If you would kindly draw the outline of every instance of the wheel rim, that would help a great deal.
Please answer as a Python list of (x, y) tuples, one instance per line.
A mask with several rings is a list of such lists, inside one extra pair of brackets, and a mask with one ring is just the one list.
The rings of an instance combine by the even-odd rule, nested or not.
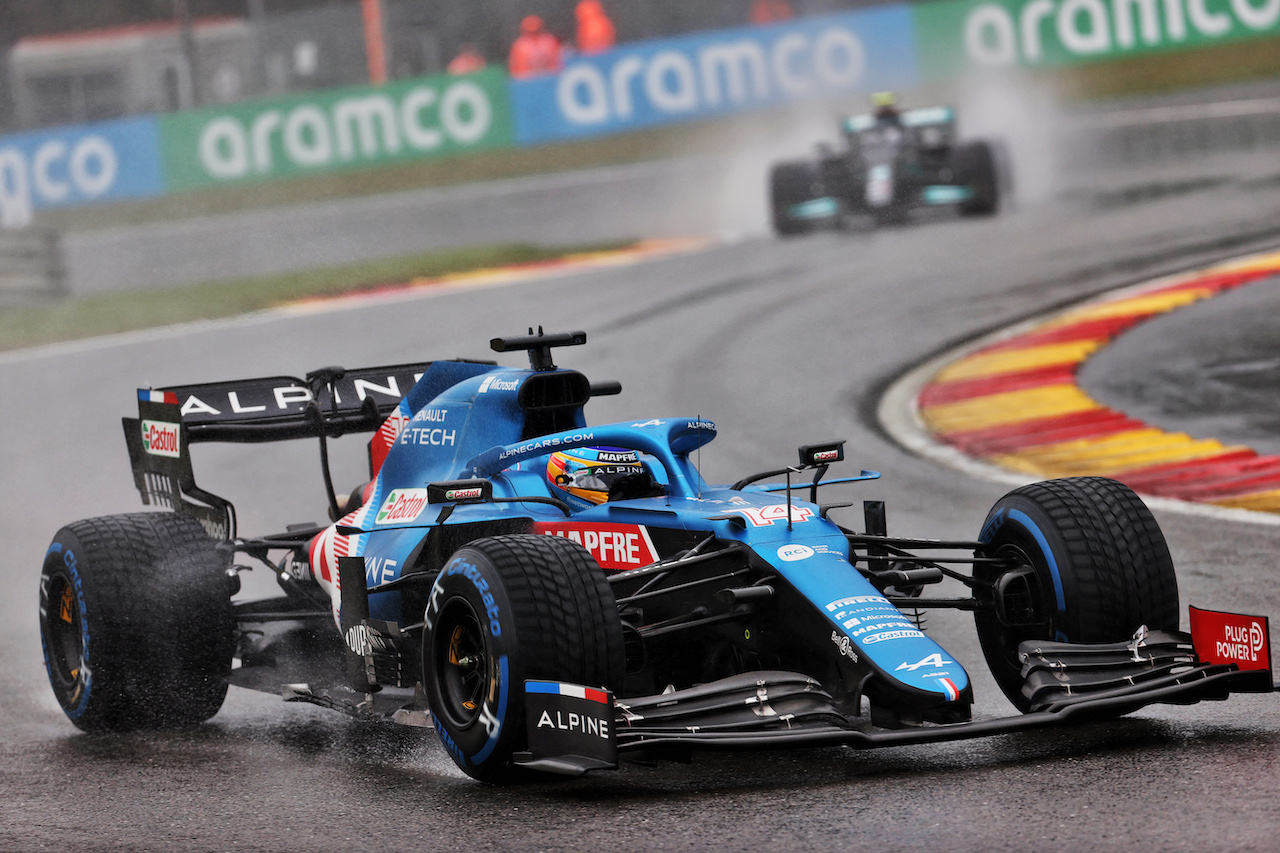
[(47, 639), (51, 674), (55, 676), (61, 685), (69, 687), (78, 681), (83, 665), (83, 639), (82, 618), (73, 586), (65, 576), (59, 574), (52, 578), (49, 585), (44, 625)]
[[(993, 612), (984, 619), (991, 637), (999, 651), (1000, 657), (1007, 669), (1006, 677), (1020, 678), (1021, 662), (1016, 649), (1021, 642), (1029, 640), (1049, 640), (1053, 638), (1052, 619), (1045, 608), (1047, 623), (1030, 625), (1004, 625)], [(1021, 546), (1011, 543), (1004, 543), (995, 551), (995, 556), (1006, 561), (1007, 565), (1019, 567), (1025, 566), (1032, 568), (1040, 579), (1041, 596), (1045, 588), (1042, 577), (1043, 571), (1036, 561), (1032, 560)], [(1040, 606), (1045, 607), (1043, 600)]]
[(489, 656), (483, 628), (472, 607), (465, 599), (456, 598), (446, 603), (434, 631), (433, 654), (434, 670), (442, 706), (434, 710), (444, 716), (456, 729), (464, 729), (474, 724), (479, 716), (490, 687)]

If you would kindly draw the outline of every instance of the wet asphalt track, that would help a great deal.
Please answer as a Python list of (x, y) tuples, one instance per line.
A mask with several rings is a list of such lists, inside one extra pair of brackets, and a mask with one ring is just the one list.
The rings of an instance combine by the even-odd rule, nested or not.
[[(1155, 707), (1118, 722), (954, 744), (855, 753), (841, 748), (757, 755), (701, 755), (690, 765), (634, 766), (586, 779), (495, 791), (462, 777), (430, 734), (360, 725), (330, 713), (234, 689), (221, 713), (205, 726), (171, 735), (96, 737), (80, 735), (58, 712), (41, 668), (35, 609), (39, 562), (49, 537), (63, 520), (138, 509), (119, 427), (136, 387), (440, 357), (487, 357), (486, 339), (536, 326), (587, 329), (590, 342), (558, 359), (598, 379), (621, 379), (625, 393), (590, 404), (590, 421), (697, 414), (717, 421), (720, 434), (700, 460), (710, 479), (724, 481), (792, 459), (796, 445), (833, 436), (848, 438), (851, 464), (881, 470), (885, 478), (838, 497), (886, 499), (891, 533), (948, 538), (973, 536), (988, 507), (1006, 488), (912, 457), (881, 433), (872, 416), (878, 391), (908, 367), (948, 344), (1110, 286), (1280, 240), (1280, 183), (1252, 178), (1130, 204), (1093, 204), (1081, 199), (1022, 209), (990, 221), (949, 221), (873, 234), (826, 234), (785, 242), (760, 238), (646, 264), (503, 288), (446, 292), (322, 313), (262, 317), (0, 357), (0, 483), (8, 499), (0, 528), (6, 546), (0, 625), (0, 850), (547, 850), (756, 848), (834, 850), (1270, 850), (1280, 846), (1280, 700), (1262, 695), (1184, 708)], [(1280, 615), (1280, 526), (1236, 524), (1159, 512), (1179, 570), (1183, 603)], [(265, 448), (201, 448), (195, 460), (200, 485), (237, 501), (244, 532), (260, 532), (323, 515), (315, 446), (293, 443)], [(981, 716), (1011, 711), (985, 673), (969, 619), (942, 613), (929, 629), (971, 671)], [(1222, 298), (1154, 323), (1188, 323), (1187, 369), (1208, 371), (1212, 359), (1190, 354), (1210, 334), (1236, 339), (1240, 316)], [(1124, 382), (1150, 399), (1186, 388), (1184, 376), (1154, 370), (1150, 348), (1121, 349), (1112, 368), (1117, 376), (1152, 375), (1159, 384)], [(1251, 333), (1250, 360), (1275, 358), (1274, 336), (1265, 323)], [(358, 481), (362, 444), (346, 446), (338, 482)], [(1234, 428), (1258, 436), (1258, 425), (1238, 417), (1213, 424), (1224, 441)]]

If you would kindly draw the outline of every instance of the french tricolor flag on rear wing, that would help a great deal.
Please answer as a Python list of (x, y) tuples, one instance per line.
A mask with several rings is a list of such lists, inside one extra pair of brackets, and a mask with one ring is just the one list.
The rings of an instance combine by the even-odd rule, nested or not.
[(174, 404), (178, 404), (179, 401), (176, 393), (172, 392), (147, 389), (138, 389), (138, 401), (147, 402)]

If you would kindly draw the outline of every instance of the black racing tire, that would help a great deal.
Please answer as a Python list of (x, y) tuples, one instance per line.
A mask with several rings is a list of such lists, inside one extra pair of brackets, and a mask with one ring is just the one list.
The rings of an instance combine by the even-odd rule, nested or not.
[(787, 212), (791, 206), (822, 197), (825, 192), (820, 164), (816, 161), (797, 161), (778, 164), (772, 168), (770, 178), (770, 199), (773, 229), (780, 236), (794, 236), (811, 232), (815, 227), (812, 221), (792, 218)]
[[(1033, 624), (1007, 625), (992, 610), (979, 610), (974, 617), (983, 653), (994, 678), (1010, 701), (1025, 713), (1031, 703), (1021, 692), (1021, 665), (1016, 651), (1020, 642), (1034, 639), (1087, 643), (1115, 642), (1130, 639), (1141, 625), (1153, 630), (1177, 631), (1179, 624), (1179, 598), (1175, 570), (1164, 536), (1149, 509), (1135, 493), (1121, 483), (1097, 476), (1038, 482), (1010, 491), (993, 506), (982, 527), (980, 556), (1004, 557), (1035, 570), (1031, 594), (1040, 617)], [(981, 581), (995, 581), (1001, 570), (979, 563), (974, 576)]]
[(564, 538), (546, 535), (504, 535), (476, 540), (459, 549), (442, 569), (432, 589), (423, 623), (423, 683), (434, 724), (448, 753), (466, 774), (488, 783), (509, 783), (522, 775), (513, 762), (513, 754), (526, 748), (524, 685), (526, 679), (554, 680), (618, 691), (626, 674), (622, 630), (613, 593), (601, 569), (584, 547)]
[(227, 557), (219, 553), (199, 522), (188, 516), (167, 512), (107, 516), (74, 522), (59, 530), (46, 553), (41, 577), (39, 621), (46, 668), (53, 691), (65, 713), (78, 728), (89, 732), (156, 729), (201, 723), (216, 714), (225, 698), (234, 649), (234, 629)]
[(1000, 200), (1000, 190), (996, 160), (992, 146), (985, 142), (973, 142), (954, 148), (952, 154), (952, 171), (956, 184), (970, 187), (973, 195), (960, 205), (960, 213), (969, 216), (992, 216), (998, 211)]

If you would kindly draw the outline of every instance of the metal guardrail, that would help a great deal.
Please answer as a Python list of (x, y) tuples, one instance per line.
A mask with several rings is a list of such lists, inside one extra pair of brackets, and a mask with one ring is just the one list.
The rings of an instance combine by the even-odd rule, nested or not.
[(1212, 103), (1173, 105), (1099, 112), (1074, 116), (1074, 123), (1094, 159), (1109, 163), (1147, 163), (1213, 154), (1280, 147), (1280, 98), (1255, 98)]
[(58, 297), (66, 294), (65, 275), (59, 233), (51, 229), (26, 228), (22, 229), (0, 229), (0, 300), (7, 301), (22, 297)]
[(1096, 128), (1119, 127), (1129, 127), (1208, 119), (1235, 118), (1280, 115), (1280, 98), (1258, 98), (1250, 99), (1196, 104), (1176, 105), (1101, 112), (1081, 117), (1082, 124)]

